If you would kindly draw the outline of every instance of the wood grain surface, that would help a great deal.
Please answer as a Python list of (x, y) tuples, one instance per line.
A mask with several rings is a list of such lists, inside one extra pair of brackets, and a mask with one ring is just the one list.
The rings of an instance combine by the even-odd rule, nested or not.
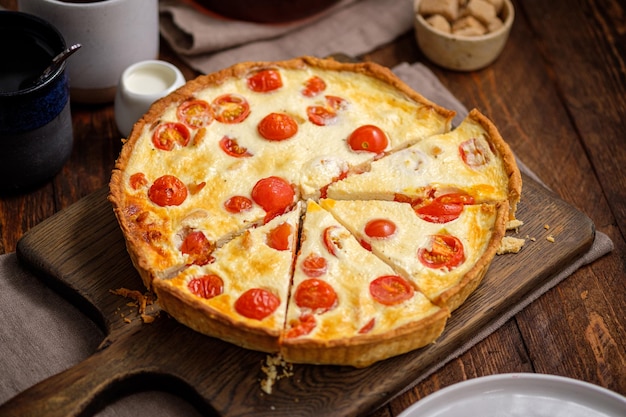
[[(266, 354), (246, 350), (194, 332), (177, 323), (163, 311), (153, 323), (143, 324), (138, 314), (120, 314), (128, 300), (111, 292), (120, 288), (145, 292), (141, 280), (131, 263), (120, 231), (104, 189), (86, 197), (31, 229), (17, 244), (18, 258), (99, 323), (107, 336), (97, 351), (83, 362), (23, 392), (0, 407), (0, 412), (24, 416), (78, 416), (86, 410), (111, 401), (107, 393), (122, 393), (134, 383), (150, 383), (160, 390), (185, 387), (184, 396), (198, 399), (198, 404), (206, 410), (214, 410), (220, 415), (314, 416), (319, 415), (356, 416), (377, 408), (410, 385), (424, 373), (439, 365), (453, 353), (521, 302), (591, 246), (596, 230), (588, 217), (525, 176), (523, 194), (517, 217), (525, 223), (516, 234), (527, 241), (520, 253), (497, 256), (481, 284), (464, 305), (453, 313), (442, 336), (433, 345), (360, 369), (332, 366), (294, 365), (293, 376), (280, 380), (270, 396), (261, 391), (259, 382), (264, 376), (261, 370)], [(555, 242), (547, 240), (548, 235), (554, 236)]]
[[(626, 6), (623, 0), (514, 0), (516, 19), (504, 51), (496, 62), (483, 70), (464, 73), (444, 70), (430, 63), (417, 47), (412, 30), (392, 42), (359, 57), (391, 67), (403, 62), (421, 62), (428, 66), (451, 92), (468, 108), (477, 108), (492, 119), (514, 151), (558, 196), (591, 218), (596, 228), (611, 237), (615, 248), (610, 254), (581, 269), (519, 313), (487, 338), (381, 408), (371, 411), (370, 417), (394, 417), (416, 401), (449, 385), (476, 377), (511, 372), (531, 372), (564, 376), (592, 383), (626, 395), (626, 141)], [(13, 252), (24, 234), (54, 214), (106, 186), (121, 144), (114, 120), (112, 105), (96, 106), (72, 105), (75, 144), (72, 156), (60, 174), (40, 187), (17, 194), (0, 196), (0, 253)], [(161, 58), (176, 64), (189, 80), (199, 74), (190, 68), (162, 41)], [(0, 6), (16, 9), (16, 0), (0, 0)]]

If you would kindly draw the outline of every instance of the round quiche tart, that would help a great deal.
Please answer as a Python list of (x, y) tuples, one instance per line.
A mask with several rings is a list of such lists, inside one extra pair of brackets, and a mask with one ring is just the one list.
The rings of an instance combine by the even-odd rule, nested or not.
[(280, 354), (287, 362), (348, 365), (360, 367), (425, 346), (439, 338), (448, 318), (481, 282), (504, 235), (507, 221), (514, 218), (521, 193), (521, 178), (512, 153), (494, 125), (476, 109), (457, 127), (450, 128), (454, 112), (431, 102), (407, 86), (389, 70), (374, 63), (345, 64), (329, 59), (303, 57), (286, 61), (242, 63), (209, 75), (202, 75), (151, 106), (126, 139), (110, 180), (110, 198), (132, 261), (147, 288), (155, 293), (162, 309), (183, 324), (199, 332), (253, 350)]

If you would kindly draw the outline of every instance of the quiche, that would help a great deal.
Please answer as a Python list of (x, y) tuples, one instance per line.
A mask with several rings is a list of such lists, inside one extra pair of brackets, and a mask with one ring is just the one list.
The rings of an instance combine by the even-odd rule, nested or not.
[(439, 337), (449, 317), (481, 282), (504, 235), (507, 220), (513, 219), (521, 194), (521, 178), (512, 153), (490, 120), (475, 109), (458, 128), (450, 128), (454, 112), (431, 102), (407, 86), (388, 69), (373, 63), (345, 64), (329, 59), (304, 57), (278, 62), (246, 62), (197, 78), (152, 105), (125, 140), (111, 177), (109, 198), (124, 237), (129, 255), (145, 286), (155, 293), (163, 310), (183, 324), (199, 332), (248, 349), (280, 354), (287, 362), (364, 366), (429, 345)]

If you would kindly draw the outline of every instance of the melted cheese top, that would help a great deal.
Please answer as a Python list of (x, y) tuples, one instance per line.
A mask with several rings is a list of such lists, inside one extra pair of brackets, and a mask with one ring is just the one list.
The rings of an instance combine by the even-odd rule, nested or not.
[[(434, 305), (419, 291), (415, 291), (410, 299), (392, 306), (381, 304), (373, 299), (369, 289), (370, 283), (378, 277), (397, 274), (393, 269), (379, 258), (361, 246), (352, 234), (347, 230), (327, 211), (314, 202), (309, 200), (302, 229), (303, 238), (299, 256), (296, 261), (293, 279), (292, 295), (289, 303), (287, 317), (287, 326), (298, 321), (303, 314), (313, 314), (317, 323), (314, 329), (309, 334), (299, 337), (298, 340), (339, 340), (359, 336), (359, 330), (374, 319), (374, 325), (368, 334), (372, 335), (385, 332), (408, 323), (416, 322), (437, 312), (441, 309)], [(304, 272), (303, 263), (310, 254), (323, 257), (327, 264), (326, 272), (316, 278), (329, 284), (337, 295), (337, 304), (328, 311), (316, 311), (298, 306), (293, 294), (301, 283), (312, 278)], [(333, 238), (335, 249), (334, 254), (330, 253), (324, 239), (326, 228), (334, 228)], [(284, 343), (290, 343), (288, 338)]]
[[(146, 208), (154, 228), (166, 231), (159, 240), (151, 243), (159, 249), (151, 261), (159, 270), (168, 270), (182, 264), (178, 248), (180, 243), (176, 237), (182, 229), (202, 230), (212, 242), (237, 233), (246, 228), (262, 221), (266, 213), (256, 204), (248, 211), (235, 215), (226, 211), (223, 205), (228, 198), (237, 195), (250, 197), (251, 191), (259, 179), (271, 176), (278, 176), (292, 183), (301, 199), (319, 196), (320, 189), (344, 172), (373, 158), (371, 152), (354, 152), (347, 143), (347, 138), (356, 127), (367, 124), (375, 124), (383, 130), (389, 139), (388, 150), (404, 147), (425, 137), (444, 132), (448, 124), (448, 120), (431, 107), (414, 101), (382, 81), (358, 73), (308, 69), (280, 69), (283, 87), (267, 93), (254, 92), (248, 86), (245, 78), (231, 78), (221, 84), (195, 92), (193, 97), (210, 103), (218, 97), (229, 94), (236, 94), (246, 99), (250, 107), (250, 113), (243, 123), (227, 124), (214, 120), (206, 128), (190, 129), (191, 138), (187, 146), (176, 145), (172, 151), (158, 150), (152, 141), (155, 130), (161, 124), (178, 121), (177, 112), (179, 102), (173, 102), (162, 112), (157, 123), (144, 125), (123, 173), (123, 183), (129, 183), (131, 175), (143, 172), (149, 185), (164, 174), (176, 175), (190, 190), (197, 189), (180, 206), (158, 207), (147, 198), (146, 187), (134, 190), (128, 186), (129, 200), (135, 199), (138, 206)], [(298, 123), (298, 133), (286, 141), (269, 141), (258, 133), (257, 126), (264, 117), (272, 112), (287, 113)], [(327, 96), (339, 97), (347, 102), (332, 124), (320, 126), (308, 121), (307, 106), (324, 105)], [(239, 146), (245, 147), (252, 156), (237, 158), (228, 155), (219, 147), (220, 140), (225, 137), (236, 139)], [(314, 76), (322, 77), (328, 87), (322, 93), (314, 97), (307, 97), (300, 93), (307, 80)]]
[[(460, 189), (470, 194), (479, 202), (490, 202), (506, 200), (508, 195), (508, 177), (502, 159), (493, 153), (487, 133), (480, 125), (467, 117), (457, 128), (450, 132), (426, 138), (407, 148), (372, 162), (366, 172), (354, 175), (330, 185), (327, 193), (328, 197), (336, 199), (353, 199), (358, 196), (363, 199), (379, 199), (392, 200), (395, 194), (422, 197), (426, 188), (433, 187), (439, 190)], [(463, 160), (463, 151), (470, 159), (473, 153), (478, 153), (482, 159), (471, 166)]]
[[(390, 201), (342, 201), (329, 199), (321, 201), (321, 206), (331, 211), (349, 231), (358, 238), (367, 242), (375, 254), (406, 276), (411, 278), (418, 288), (430, 299), (435, 299), (442, 293), (458, 284), (463, 277), (475, 264), (483, 254), (491, 237), (496, 217), (496, 208), (491, 205), (481, 205), (465, 206), (459, 218), (445, 224), (431, 223), (419, 218), (409, 204)], [(432, 235), (439, 234), (451, 235), (459, 239), (464, 247), (465, 262), (451, 270), (445, 268), (435, 269), (427, 267), (419, 260), (418, 253), (421, 248), (429, 248)], [(366, 224), (373, 219), (390, 219), (396, 226), (396, 233), (386, 238), (371, 238), (364, 231)]]

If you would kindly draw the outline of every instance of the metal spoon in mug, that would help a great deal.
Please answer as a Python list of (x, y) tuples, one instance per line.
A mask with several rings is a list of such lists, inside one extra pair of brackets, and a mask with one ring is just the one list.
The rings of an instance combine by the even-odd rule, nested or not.
[(82, 45), (78, 43), (70, 46), (54, 57), (50, 65), (43, 71), (39, 77), (32, 81), (27, 83), (25, 82), (23, 87), (34, 86), (40, 83), (53, 72), (70, 56), (82, 46)]

